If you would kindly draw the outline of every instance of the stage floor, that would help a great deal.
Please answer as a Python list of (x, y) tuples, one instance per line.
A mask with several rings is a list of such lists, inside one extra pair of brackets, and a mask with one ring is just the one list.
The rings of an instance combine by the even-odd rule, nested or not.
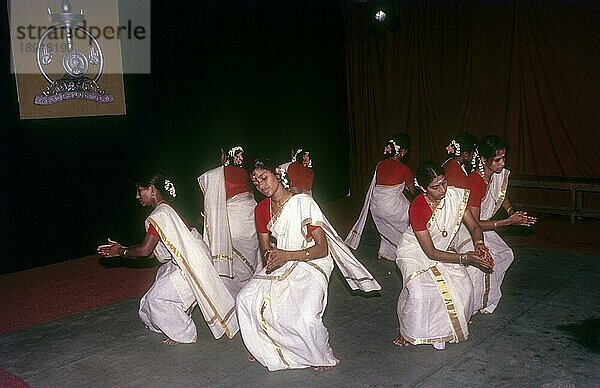
[[(137, 318), (139, 296), (122, 290), (122, 298), (97, 296), (96, 307), (83, 307), (81, 311), (65, 311), (59, 318), (37, 322), (30, 326), (7, 332), (0, 337), (0, 369), (33, 386), (353, 386), (597, 386), (600, 381), (600, 311), (598, 307), (600, 258), (597, 242), (598, 222), (570, 225), (567, 217), (541, 217), (540, 223), (532, 233), (513, 231), (505, 237), (514, 248), (515, 261), (507, 273), (503, 287), (504, 295), (497, 310), (491, 315), (476, 315), (471, 322), (469, 340), (458, 344), (448, 344), (443, 352), (426, 345), (400, 348), (391, 344), (397, 333), (396, 303), (401, 286), (401, 277), (394, 263), (375, 260), (378, 242), (374, 228), (369, 224), (357, 255), (383, 286), (380, 293), (368, 296), (352, 295), (336, 270), (332, 276), (324, 321), (329, 331), (331, 346), (342, 364), (328, 371), (317, 372), (312, 369), (272, 372), (255, 362), (250, 364), (241, 338), (214, 340), (196, 308), (194, 316), (198, 329), (198, 343), (191, 345), (165, 346), (160, 341), (162, 337), (145, 329)], [(115, 270), (125, 274), (112, 286), (121, 289), (134, 289), (134, 294), (144, 288), (154, 268), (135, 268), (109, 267), (96, 256), (72, 261), (71, 266), (101, 267), (109, 277)], [(344, 209), (347, 204), (324, 206), (338, 230), (345, 231), (353, 220)], [(106, 280), (77, 285), (81, 290), (93, 288), (98, 295), (112, 288)], [(57, 296), (48, 294), (31, 302), (31, 306), (58, 303)], [(0, 282), (15, 278), (26, 279), (28, 271), (0, 276)], [(10, 301), (10, 290), (3, 289), (2, 304)], [(12, 282), (12, 291), (16, 294), (23, 285)], [(76, 288), (70, 294), (71, 301), (78, 298)], [(68, 274), (70, 261), (61, 271)]]

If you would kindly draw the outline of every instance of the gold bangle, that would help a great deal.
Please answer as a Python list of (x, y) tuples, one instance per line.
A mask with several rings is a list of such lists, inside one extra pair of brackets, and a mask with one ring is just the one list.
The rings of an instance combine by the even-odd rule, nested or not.
[(459, 264), (464, 266), (468, 266), (468, 259), (466, 253), (464, 253), (459, 255)]
[(308, 248), (304, 250), (305, 252), (305, 257), (308, 258), (310, 257), (310, 254)]
[(494, 230), (498, 229), (497, 228), (497, 222), (498, 221), (494, 222)]
[(128, 249), (124, 249), (123, 254), (124, 257), (127, 257), (127, 253)]
[(480, 245), (484, 245), (484, 240), (478, 240), (474, 242), (474, 246), (478, 245), (482, 244)]
[[(512, 215), (514, 212), (514, 210), (512, 206), (507, 209), (506, 210), (507, 214)], [(511, 210), (513, 210), (512, 214), (511, 211)]]

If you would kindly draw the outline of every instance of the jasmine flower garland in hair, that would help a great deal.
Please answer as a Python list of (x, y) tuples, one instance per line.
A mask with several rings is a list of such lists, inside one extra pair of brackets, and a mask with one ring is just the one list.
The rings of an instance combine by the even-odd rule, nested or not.
[(450, 143), (446, 148), (448, 154), (450, 154), (454, 153), (454, 156), (459, 156), (461, 155), (460, 148), (460, 143), (456, 142), (453, 138)]
[(300, 147), (300, 149), (298, 149), (294, 152), (291, 160), (292, 162), (296, 162), (297, 160), (297, 155), (301, 153), (303, 151)]
[[(476, 152), (477, 156), (476, 160), (474, 157), (473, 161), (477, 161), (477, 167), (479, 174), (483, 177), (485, 172), (484, 167), (484, 165), (478, 152), (477, 150)], [(475, 167), (474, 165), (473, 167)]]
[(165, 191), (167, 191), (172, 198), (175, 198), (176, 196), (176, 190), (174, 185), (170, 180), (166, 179), (165, 179), (164, 183), (164, 187)]
[(393, 139), (390, 139), (392, 140), (388, 140), (390, 141), (388, 142), (392, 144), (395, 151), (395, 154), (393, 155), (397, 155), (399, 152), (401, 148), (401, 147), (397, 145)]
[(423, 187), (422, 188), (419, 184), (416, 177), (415, 177), (413, 181), (414, 181), (414, 186), (420, 189), (421, 191), (426, 192), (426, 191)]
[(290, 187), (290, 182), (289, 177), (286, 171), (278, 167), (275, 169), (276, 175), (278, 179), (282, 184), (285, 189), (289, 189)]
[(232, 147), (228, 152), (228, 155), (232, 158), (234, 158), (236, 153), (239, 151), (242, 152), (244, 152), (243, 148), (240, 146), (234, 146), (236, 147)]
[(476, 148), (473, 152), (473, 155), (471, 161), (472, 168), (474, 171), (477, 167), (477, 162), (479, 155), (478, 151)]

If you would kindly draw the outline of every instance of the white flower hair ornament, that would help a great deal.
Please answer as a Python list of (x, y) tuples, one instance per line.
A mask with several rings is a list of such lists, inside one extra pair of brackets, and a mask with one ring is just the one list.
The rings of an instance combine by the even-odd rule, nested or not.
[[(477, 167), (477, 163), (479, 156), (479, 154), (477, 149), (476, 148), (473, 152), (473, 155), (471, 161), (472, 170), (475, 170), (478, 166)], [(483, 167), (482, 165), (481, 167)]]
[(312, 160), (309, 156), (308, 163), (304, 165), (307, 166), (305, 167), (312, 168)]
[(297, 162), (297, 156), (302, 153), (303, 149), (300, 148), (294, 151), (293, 150), (293, 154), (291, 160), (293, 162)]
[(228, 152), (228, 156), (232, 158), (234, 158), (236, 153), (239, 152), (244, 152), (243, 148), (240, 146), (234, 146), (236, 147), (232, 147)]
[[(476, 161), (477, 165), (477, 168), (480, 175), (483, 176), (485, 172), (484, 165), (482, 160), (478, 152), (476, 152), (477, 154), (477, 158), (475, 159), (474, 157), (473, 161)], [(472, 166), (475, 167), (475, 165)]]
[(448, 154), (454, 154), (454, 156), (460, 156), (461, 154), (460, 147), (460, 143), (456, 142), (453, 138), (450, 143), (446, 148)]
[(171, 198), (175, 198), (176, 196), (176, 190), (174, 185), (169, 179), (165, 179), (164, 184), (164, 188), (169, 194)]
[(393, 147), (395, 152), (394, 155), (398, 155), (401, 149), (401, 147), (395, 143), (396, 142), (392, 139), (388, 141), (390, 142)]
[(240, 146), (235, 146), (228, 150), (227, 155), (227, 157), (224, 163), (222, 164), (225, 166), (229, 166), (234, 159), (236, 154), (236, 153), (241, 152), (243, 153), (244, 151), (242, 147)]
[(423, 192), (426, 192), (426, 190), (421, 186), (419, 184), (416, 177), (415, 177), (413, 181), (414, 182), (414, 186), (418, 188)]
[(277, 167), (275, 170), (276, 176), (277, 178), (282, 184), (285, 189), (289, 189), (290, 187), (290, 181), (289, 177), (287, 173), (284, 169)]

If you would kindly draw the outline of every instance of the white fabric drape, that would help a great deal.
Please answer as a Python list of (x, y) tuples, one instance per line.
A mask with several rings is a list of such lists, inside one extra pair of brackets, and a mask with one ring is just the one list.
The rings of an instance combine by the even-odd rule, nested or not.
[[(502, 296), (501, 287), (505, 273), (514, 260), (514, 252), (495, 231), (484, 231), (484, 242), (494, 260), (493, 273), (486, 273), (471, 265), (467, 269), (474, 287), (474, 292), (472, 312), (492, 313), (496, 308)], [(480, 210), (480, 220), (489, 220), (500, 208), (506, 195), (510, 170), (504, 169), (500, 173), (492, 174), (485, 196), (482, 200)], [(460, 229), (456, 239), (456, 251), (462, 253), (474, 250), (473, 242), (469, 233), (464, 224)]]
[(210, 249), (213, 263), (234, 298), (246, 282), (255, 272), (260, 261), (259, 254), (258, 239), (254, 222), (254, 209), (257, 203), (251, 193), (245, 192), (226, 199), (224, 167), (220, 166), (205, 173), (198, 177), (198, 183), (204, 194), (204, 239)]
[(381, 239), (378, 254), (379, 257), (389, 260), (395, 260), (395, 252), (404, 232), (408, 228), (409, 222), (408, 210), (410, 203), (403, 193), (405, 188), (405, 183), (392, 186), (376, 185), (376, 172), (372, 180), (365, 198), (364, 204), (360, 214), (345, 240), (346, 244), (352, 248), (357, 249), (359, 245), (369, 211), (370, 209), (372, 217)]
[[(465, 268), (458, 264), (443, 263), (431, 260), (425, 255), (412, 229), (408, 228), (396, 253), (396, 262), (403, 276), (403, 287), (398, 300), (397, 311), (400, 327), (400, 334), (412, 344), (432, 344), (442, 342), (458, 342), (467, 339), (469, 334), (467, 324), (471, 315), (472, 286)], [(453, 187), (448, 187), (445, 197), (434, 210), (427, 227), (435, 247), (440, 250), (446, 251), (457, 233), (467, 206), (469, 191)]]
[[(224, 333), (231, 339), (239, 330), (235, 310), (235, 301), (225, 286), (212, 264), (209, 250), (205, 243), (191, 232), (183, 220), (171, 206), (163, 203), (157, 206), (146, 220), (146, 230), (151, 223), (158, 232), (161, 240), (153, 252), (162, 263), (171, 260), (175, 264), (186, 283), (178, 282), (178, 292), (186, 294), (185, 283), (190, 288), (207, 323), (213, 335), (218, 340)], [(162, 319), (159, 315), (156, 319)]]
[(307, 225), (321, 226), (326, 234), (330, 253), (325, 257), (305, 262), (299, 261), (291, 261), (269, 274), (263, 269), (256, 274), (240, 292), (237, 299), (238, 314), (242, 336), (246, 347), (259, 362), (270, 370), (336, 365), (337, 361), (329, 344), (329, 334), (322, 321), (322, 316), (327, 304), (327, 291), (329, 279), (335, 260), (348, 283), (353, 289), (361, 289), (365, 291), (378, 290), (380, 286), (366, 269), (353, 256), (324, 216), (316, 203), (308, 194), (298, 194), (289, 199), (278, 214), (274, 215), (268, 225), (268, 229), (277, 241), (277, 248), (287, 250), (300, 250), (314, 245), (313, 241), (307, 241)]

